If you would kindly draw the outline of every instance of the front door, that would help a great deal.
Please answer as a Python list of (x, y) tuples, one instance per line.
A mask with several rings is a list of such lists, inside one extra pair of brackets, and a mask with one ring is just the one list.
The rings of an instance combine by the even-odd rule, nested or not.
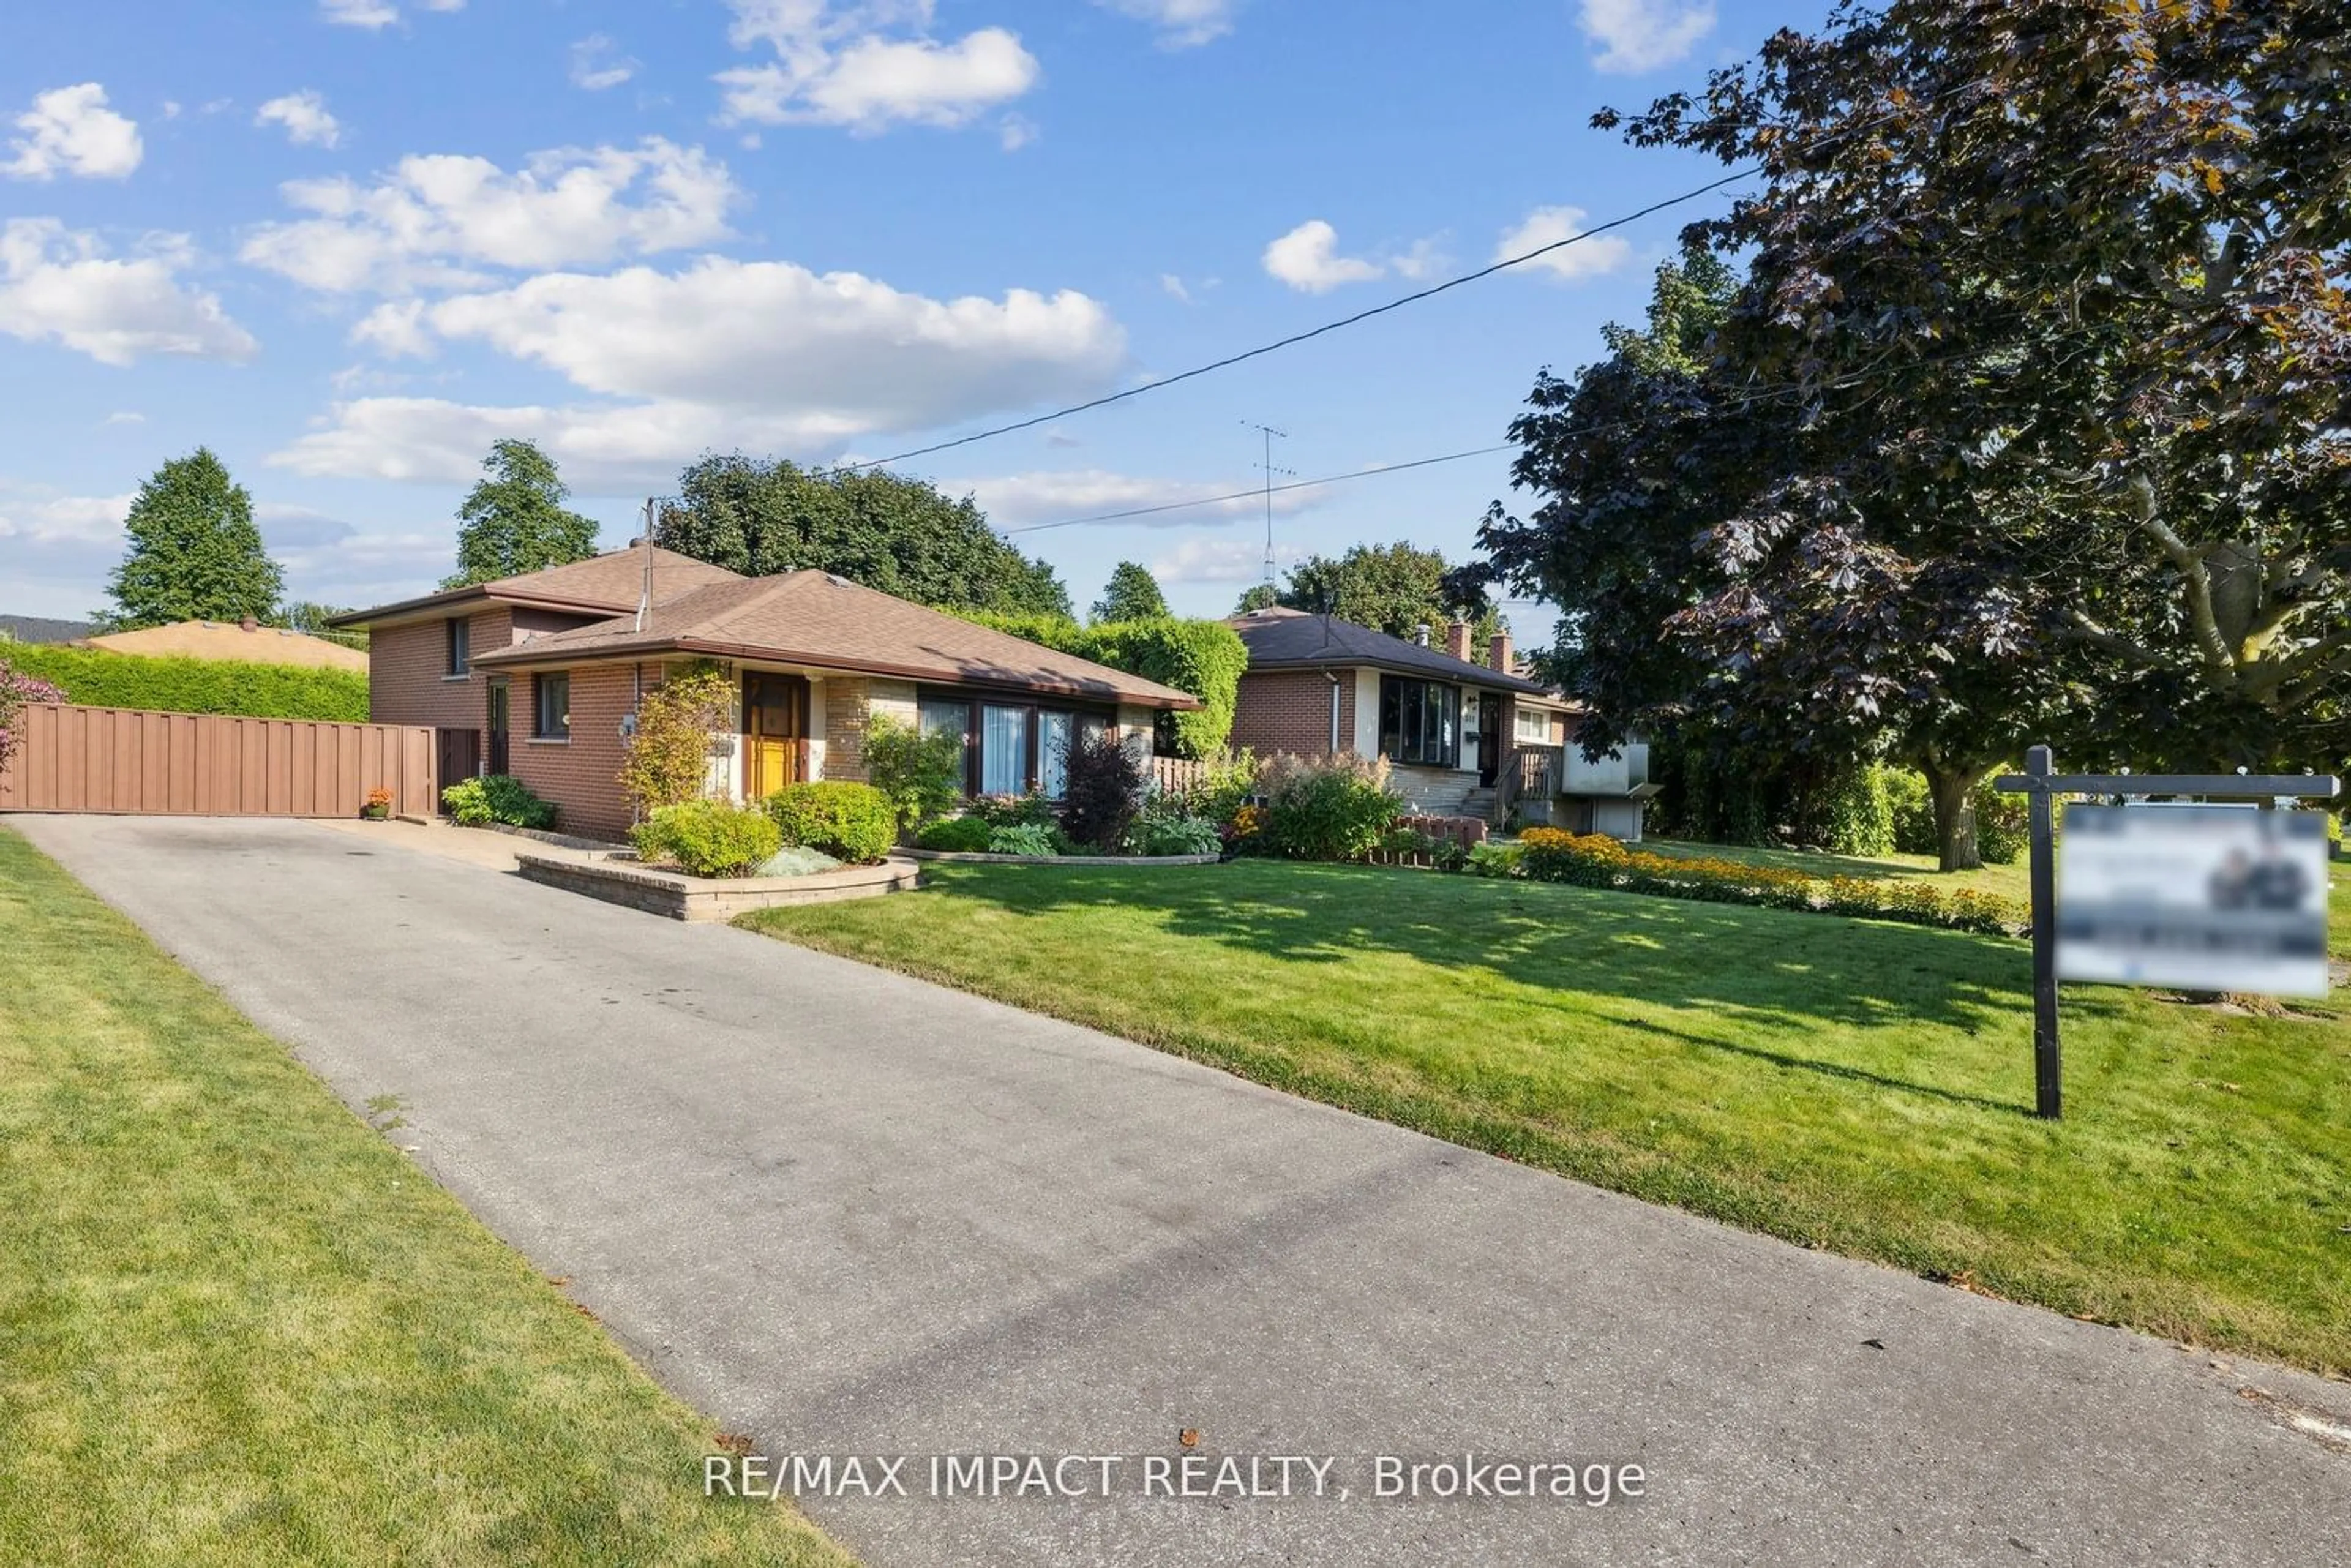
[(1478, 758), (1481, 787), (1491, 787), (1496, 783), (1501, 753), (1501, 700), (1497, 694), (1482, 692), (1479, 695), (1479, 731)]
[(791, 783), (803, 782), (810, 690), (805, 677), (750, 672), (744, 677), (745, 791), (748, 800), (761, 800)]
[(510, 685), (506, 680), (496, 680), (488, 685), (488, 772), (496, 776), (509, 773)]

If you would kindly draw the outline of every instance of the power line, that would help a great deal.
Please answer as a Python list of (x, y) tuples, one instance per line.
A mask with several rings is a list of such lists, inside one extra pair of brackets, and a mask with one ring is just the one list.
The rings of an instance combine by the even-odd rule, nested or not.
[[(1346, 473), (1278, 486), (1264, 486), (1229, 493), (1000, 530), (1008, 537), (1074, 527), (1102, 524), (1238, 502), (1442, 465), (1515, 450), (1516, 443), (1503, 444), (1400, 463), (1377, 465)], [(1847, 388), (1872, 379), (1873, 371), (1857, 370), (1814, 383), (1791, 382), (1758, 388), (1710, 405), (1710, 412), (1730, 411), (1792, 392), (1817, 392)], [(2007, 350), (2011, 345), (1996, 344), (1988, 349), (1971, 348), (1907, 361), (1896, 369), (1913, 370)], [(1552, 434), (1562, 436), (1582, 436), (1626, 428), (1637, 421), (1622, 419), (1569, 427)], [(2063, 341), (2105, 330), (2103, 326), (2087, 325), (2051, 335), (2049, 342)]]
[(1414, 469), (1512, 450), (1508, 443), (1483, 448), (1277, 486), (1263, 486), (1222, 496), (1174, 502), (1090, 517), (1004, 529), (1008, 536), (1122, 520), (1197, 507), (1227, 504)]
[(1119, 402), (1243, 363), (1376, 318), (1600, 235), (1761, 172), (1762, 164), (1728, 175), (1532, 250), (1321, 326), (1164, 378), (1043, 414), (881, 458), (837, 465), (836, 471), (850, 472), (889, 465), (1029, 429)]
[[(1032, 428), (1110, 405), (1232, 367), (1321, 337), (1402, 308), (1557, 252), (1768, 171), (1769, 162), (1759, 162), (1531, 250), (1323, 325), (1146, 383), (1040, 415), (877, 459), (836, 465), (836, 472), (853, 472), (899, 463)], [(1858, 124), (1828, 133), (1801, 150), (1812, 152), (1872, 128)], [(1913, 107), (1923, 110), (1979, 84), (1961, 81)]]

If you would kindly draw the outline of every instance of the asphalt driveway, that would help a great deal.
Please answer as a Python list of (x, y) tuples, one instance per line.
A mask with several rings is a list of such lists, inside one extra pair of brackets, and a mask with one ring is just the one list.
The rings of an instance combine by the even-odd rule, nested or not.
[[(2196, 1353), (1727, 1229), (1267, 1091), (1111, 1038), (729, 929), (680, 926), (413, 850), (397, 824), (366, 834), (289, 822), (16, 817), (16, 827), (294, 1048), (351, 1104), (396, 1095), (414, 1159), (604, 1321), (664, 1382), (771, 1454), (914, 1455), (1128, 1455), (1110, 1500), (807, 1500), (808, 1511), (873, 1563), (1550, 1563), (1588, 1562), (2284, 1563), (2340, 1561), (2351, 1531), (2351, 1386)], [(1374, 1457), (1462, 1454), (1639, 1465), (1646, 1495), (1609, 1503), (1374, 1498)], [(1176, 1456), (1186, 1427), (1207, 1456), (1328, 1456), (1349, 1497), (1178, 1500), (1140, 1496), (1142, 1456)]]

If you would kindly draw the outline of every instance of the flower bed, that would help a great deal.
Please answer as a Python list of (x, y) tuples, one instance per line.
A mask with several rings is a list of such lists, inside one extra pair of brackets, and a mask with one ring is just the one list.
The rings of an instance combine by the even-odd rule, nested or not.
[(1604, 835), (1577, 835), (1562, 830), (1537, 828), (1521, 834), (1518, 873), (1532, 879), (1677, 898), (1861, 916), (1997, 935), (2019, 933), (2028, 925), (2029, 914), (2018, 901), (1970, 889), (1943, 889), (1911, 881), (1840, 876), (1817, 878), (1797, 870), (1749, 864), (1726, 859), (1666, 857), (1640, 851)]

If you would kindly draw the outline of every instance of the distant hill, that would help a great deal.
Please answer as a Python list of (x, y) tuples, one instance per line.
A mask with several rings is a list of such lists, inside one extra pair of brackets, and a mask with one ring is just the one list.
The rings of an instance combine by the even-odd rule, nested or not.
[(61, 643), (78, 640), (91, 635), (97, 629), (93, 623), (48, 618), (0, 614), (0, 637), (32, 643)]

